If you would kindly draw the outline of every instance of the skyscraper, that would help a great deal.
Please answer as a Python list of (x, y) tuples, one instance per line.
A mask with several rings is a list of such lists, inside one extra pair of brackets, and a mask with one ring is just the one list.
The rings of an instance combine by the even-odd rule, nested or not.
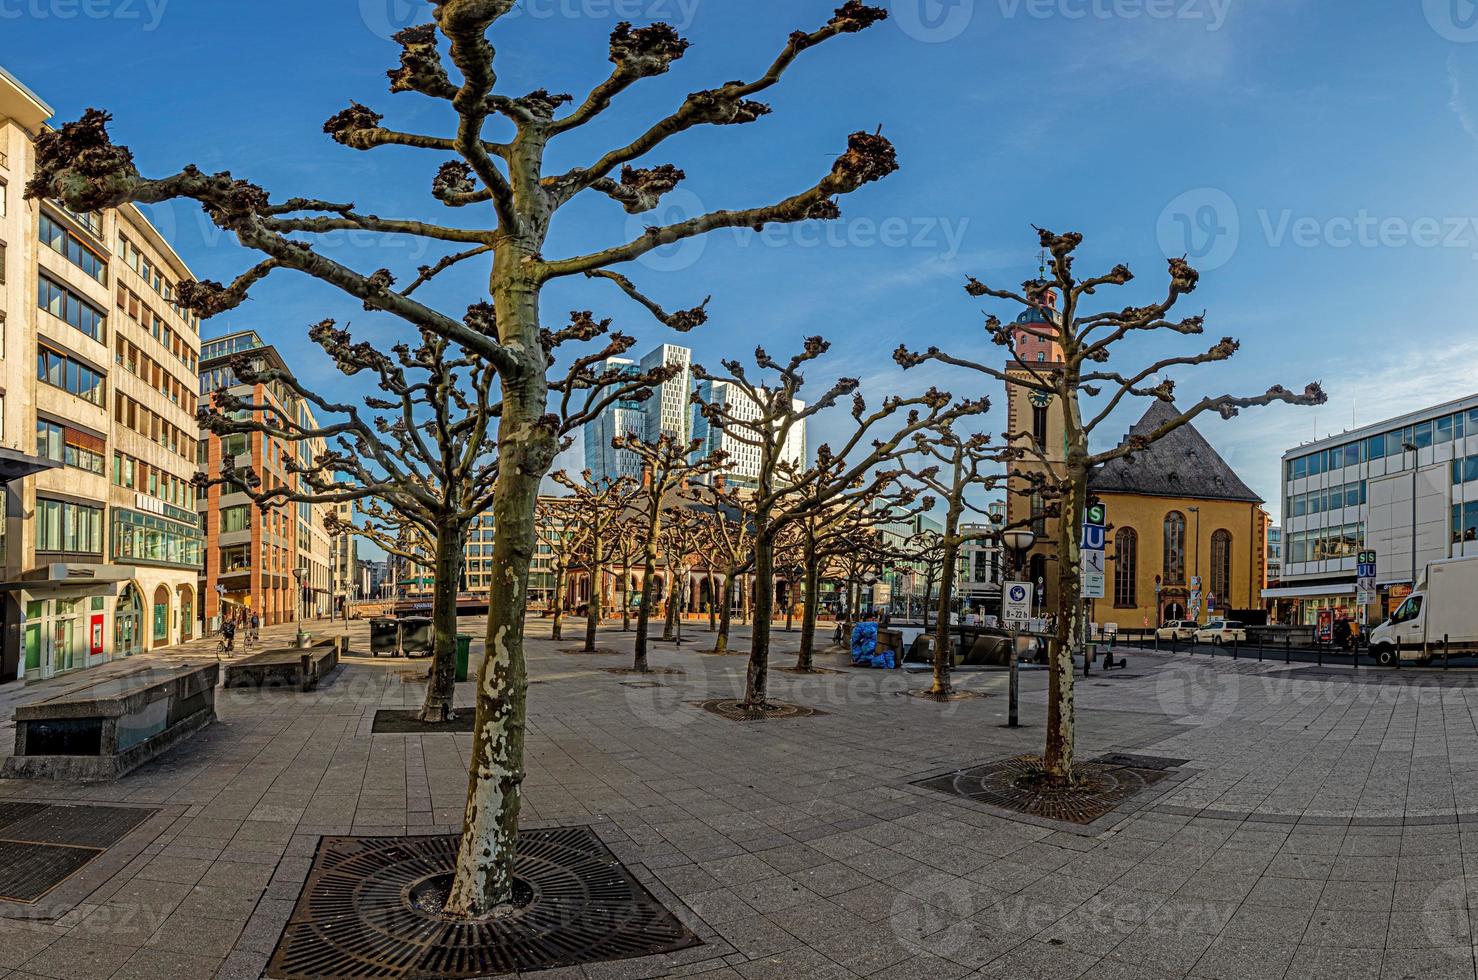
[[(717, 451), (724, 451), (728, 457), (725, 467), (714, 475), (722, 476), (728, 485), (752, 489), (757, 486), (760, 463), (759, 449), (708, 422), (694, 404), (692, 414), (692, 437), (702, 441), (694, 456), (705, 456)], [(728, 413), (738, 419), (753, 420), (759, 418), (760, 408), (743, 389), (729, 382), (705, 379), (697, 385), (698, 397), (704, 404), (725, 404)], [(781, 462), (804, 466), (807, 456), (805, 424), (801, 422), (790, 430), (780, 456)], [(803, 410), (806, 404), (798, 399), (794, 401), (795, 411)]]
[(584, 451), (585, 465), (597, 480), (640, 476), (639, 461), (631, 453), (613, 448), (612, 441), (633, 432), (644, 440), (654, 441), (663, 433), (684, 441), (691, 438), (690, 402), (691, 380), (691, 350), (663, 343), (636, 362), (621, 358), (609, 358), (605, 363), (606, 369), (621, 369), (632, 375), (650, 372), (665, 364), (678, 369), (672, 378), (658, 386), (647, 401), (623, 400), (614, 403), (584, 428)]

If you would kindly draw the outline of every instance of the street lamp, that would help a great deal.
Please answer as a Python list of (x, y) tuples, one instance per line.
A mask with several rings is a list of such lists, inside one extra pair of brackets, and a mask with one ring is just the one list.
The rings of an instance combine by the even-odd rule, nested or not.
[(304, 649), (308, 647), (309, 635), (304, 631), (303, 618), (303, 588), (302, 583), (307, 571), (306, 567), (300, 566), (292, 570), (293, 576), (297, 583), (296, 612), (297, 623), (296, 644), (299, 649)]
[(1411, 517), (1411, 581), (1413, 592), (1417, 584), (1417, 501), (1418, 447), (1412, 442), (1407, 441), (1402, 443), (1402, 450), (1412, 452)]
[[(1195, 515), (1195, 550), (1193, 579), (1201, 585), (1199, 591), (1204, 595), (1206, 593), (1204, 581), (1201, 580), (1199, 559), (1200, 555), (1200, 507), (1191, 505), (1188, 510)], [(1196, 609), (1196, 618), (1199, 619), (1199, 599)]]

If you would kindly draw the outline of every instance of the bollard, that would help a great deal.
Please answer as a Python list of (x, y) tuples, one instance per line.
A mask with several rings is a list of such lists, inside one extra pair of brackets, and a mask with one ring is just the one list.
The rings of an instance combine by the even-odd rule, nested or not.
[(1448, 669), (1449, 663), (1449, 634), (1444, 634), (1443, 641), (1444, 670)]
[(1357, 671), (1359, 667), (1359, 653), (1358, 646), (1352, 644), (1351, 655), (1352, 653), (1352, 668)]
[(1291, 646), (1291, 633), (1285, 635), (1285, 665), (1290, 664)]
[(1264, 646), (1265, 634), (1260, 630), (1258, 634), (1258, 661), (1261, 663), (1264, 657)]
[(1401, 656), (1401, 640), (1398, 636), (1395, 646), (1395, 663), (1397, 667), (1399, 667)]
[(1321, 667), (1323, 666), (1323, 642), (1316, 636), (1317, 665)]
[(1233, 635), (1233, 659), (1235, 660), (1239, 659), (1239, 642), (1235, 633)]
[(1018, 716), (1019, 687), (1018, 682), (1018, 653), (1013, 642), (1010, 656), (1008, 686), (1008, 726), (1013, 728), (1019, 727)]

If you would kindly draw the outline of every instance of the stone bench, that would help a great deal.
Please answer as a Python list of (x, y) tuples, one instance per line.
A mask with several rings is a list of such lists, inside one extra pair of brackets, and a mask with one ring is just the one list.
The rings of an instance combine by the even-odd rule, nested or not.
[(224, 684), (225, 688), (288, 688), (304, 691), (312, 690), (339, 665), (340, 656), (348, 652), (348, 636), (337, 636), (318, 641), (306, 648), (291, 647), (269, 650), (226, 664)]
[(120, 778), (215, 720), (215, 690), (219, 675), (218, 663), (150, 667), (106, 678), (49, 699), (15, 708), (15, 752), (0, 768), (0, 776), (12, 778), (48, 778), (82, 780), (110, 780)]

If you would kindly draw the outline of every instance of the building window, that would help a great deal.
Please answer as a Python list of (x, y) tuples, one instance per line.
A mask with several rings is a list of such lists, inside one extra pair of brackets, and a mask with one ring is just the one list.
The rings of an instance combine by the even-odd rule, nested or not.
[(96, 281), (104, 282), (106, 278), (106, 263), (92, 251), (75, 235), (44, 212), (40, 216), (39, 229), (40, 237), (43, 244), (55, 251)]
[(239, 505), (221, 509), (221, 524), (220, 533), (228, 533), (249, 530), (251, 526), (251, 505)]
[(1118, 529), (1115, 539), (1114, 603), (1117, 608), (1136, 608), (1137, 604), (1136, 578), (1137, 574), (1137, 534), (1131, 527)]
[(45, 347), (38, 347), (37, 379), (67, 391), (99, 406), (104, 405), (104, 375), (63, 354)]
[(1164, 547), (1163, 580), (1166, 585), (1184, 585), (1186, 581), (1186, 519), (1179, 511), (1172, 511), (1166, 517), (1164, 523)]
[(1224, 529), (1219, 529), (1211, 536), (1210, 565), (1210, 590), (1218, 604), (1230, 608), (1230, 592), (1232, 557), (1232, 534)]
[(95, 341), (101, 342), (103, 338), (103, 325), (106, 317), (105, 313), (64, 286), (43, 275), (38, 278), (38, 307), (55, 317), (66, 322)]
[(1032, 422), (1033, 440), (1038, 450), (1044, 450), (1046, 446), (1048, 429), (1048, 410), (1046, 406), (1032, 405)]
[(35, 509), (36, 547), (37, 552), (57, 552), (101, 555), (103, 551), (103, 508), (69, 502), (38, 498)]

